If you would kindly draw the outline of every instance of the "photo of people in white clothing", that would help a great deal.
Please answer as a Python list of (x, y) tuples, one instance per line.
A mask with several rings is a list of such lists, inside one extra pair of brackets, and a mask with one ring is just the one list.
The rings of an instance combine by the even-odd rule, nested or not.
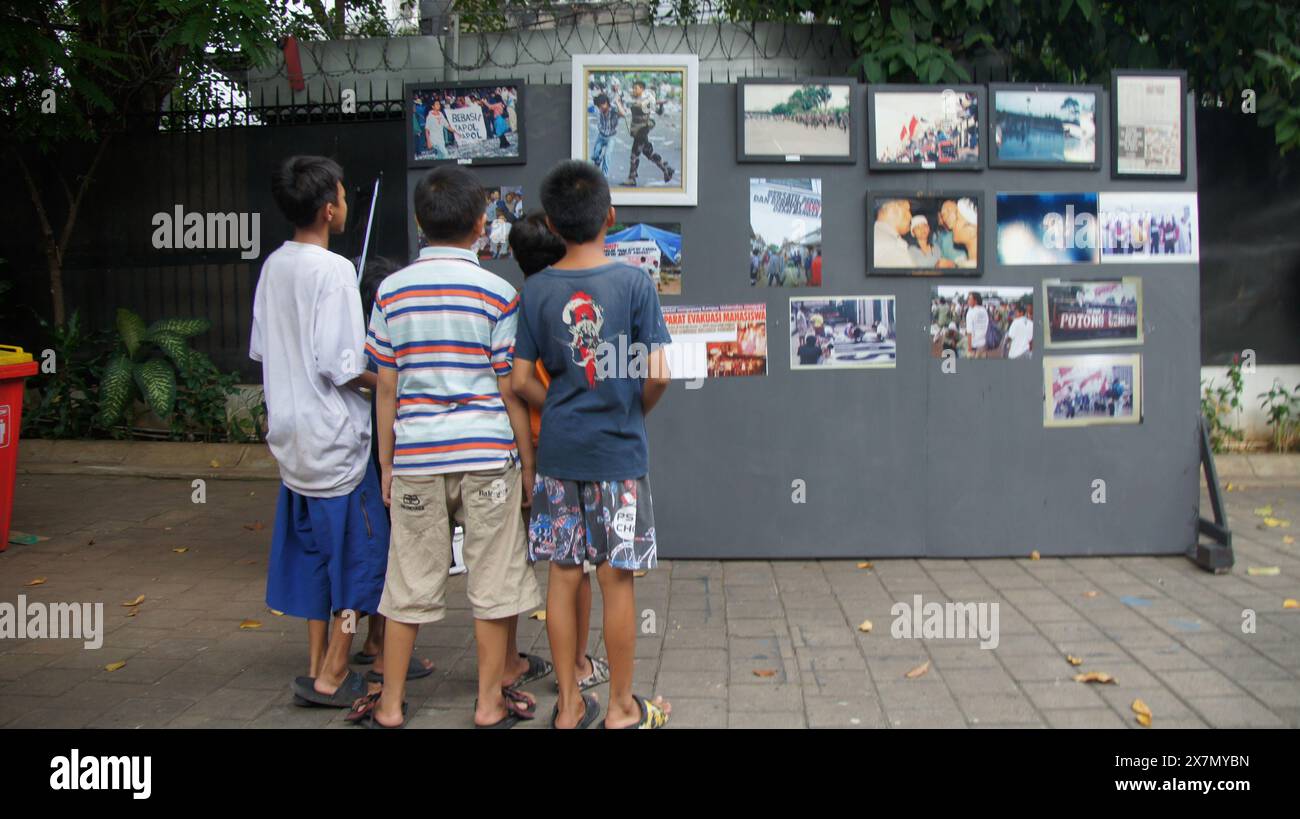
[(1034, 348), (1034, 316), (1033, 289), (1028, 287), (936, 286), (931, 288), (930, 334), (932, 358), (942, 358), (949, 354), (961, 359), (1032, 359)]

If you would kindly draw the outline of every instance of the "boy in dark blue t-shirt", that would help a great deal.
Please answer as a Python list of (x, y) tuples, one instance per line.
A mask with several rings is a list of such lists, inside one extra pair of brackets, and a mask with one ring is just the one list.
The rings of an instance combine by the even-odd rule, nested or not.
[[(604, 606), (604, 635), (610, 667), (611, 686), (606, 728), (657, 728), (666, 723), (671, 706), (660, 698), (650, 701), (631, 693), (636, 635), (636, 615), (633, 573), (657, 565), (644, 417), (667, 391), (668, 373), (663, 347), (670, 339), (653, 282), (643, 270), (604, 258), (605, 234), (616, 221), (606, 177), (591, 163), (571, 159), (556, 166), (542, 182), (541, 199), (551, 230), (565, 242), (566, 256), (554, 265), (527, 278), (522, 291), (512, 384), (516, 393), (543, 410), (529, 529), (529, 558), (550, 561), (546, 624), (560, 691), (554, 719), (555, 727), (588, 727), (598, 716), (599, 706), (594, 697), (581, 695), (575, 674), (577, 601), (584, 559), (596, 565)], [(550, 388), (543, 388), (533, 366), (539, 359), (551, 376)]]

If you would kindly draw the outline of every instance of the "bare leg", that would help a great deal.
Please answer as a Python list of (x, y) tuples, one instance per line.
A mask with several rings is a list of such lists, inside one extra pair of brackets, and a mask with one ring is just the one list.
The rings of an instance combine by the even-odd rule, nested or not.
[[(634, 578), (632, 571), (613, 568), (607, 561), (598, 566), (597, 573), (601, 588), (604, 610), (604, 638), (611, 671), (611, 685), (605, 725), (610, 728), (622, 728), (640, 721), (640, 709), (632, 695), (636, 630)], [(657, 697), (655, 701), (668, 713), (672, 706)]]
[(475, 619), (475, 637), (478, 648), (478, 701), (473, 720), (476, 725), (490, 725), (498, 722), (508, 715), (501, 685), (505, 664), (505, 652), (509, 629), (507, 618), (492, 620)]
[[(328, 695), (334, 693), (348, 673), (349, 654), (352, 642), (352, 632), (355, 628), (355, 614), (342, 612), (334, 617), (328, 643), (321, 667), (315, 679), (315, 688), (317, 692)], [(352, 616), (340, 616), (350, 614)]]
[(578, 589), (583, 577), (583, 568), (550, 563), (547, 596), (547, 632), (559, 687), (558, 710), (556, 728), (574, 728), (582, 718), (585, 708), (577, 684), (577, 677), (575, 673), (577, 641), (576, 604)]
[(592, 674), (594, 670), (591, 663), (587, 658), (592, 602), (592, 591), (591, 574), (584, 572), (577, 591), (576, 604), (576, 636), (577, 640), (575, 654), (576, 662), (575, 666), (577, 679), (581, 679)]
[(308, 620), (309, 654), (309, 676), (314, 678), (319, 675), (326, 651), (327, 639), (328, 621), (322, 620)]
[(418, 630), (418, 625), (389, 621), (385, 628), (383, 668), (384, 680), (380, 701), (374, 717), (381, 725), (396, 726), (403, 721), (401, 707), (405, 697), (406, 675)]
[(367, 637), (362, 647), (362, 651), (376, 658), (376, 666), (382, 659), (385, 628), (385, 616), (376, 613), (368, 616), (368, 626)]
[(501, 684), (506, 687), (513, 685), (521, 675), (527, 672), (529, 665), (527, 660), (520, 656), (517, 639), (518, 623), (518, 616), (516, 615), (505, 619), (508, 625), (508, 632), (504, 658), (504, 673)]

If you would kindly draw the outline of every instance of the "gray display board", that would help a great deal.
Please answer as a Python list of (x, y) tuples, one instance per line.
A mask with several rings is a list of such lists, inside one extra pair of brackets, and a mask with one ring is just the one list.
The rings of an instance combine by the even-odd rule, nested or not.
[[(769, 353), (768, 376), (708, 379), (696, 390), (677, 380), (647, 421), (659, 551), (662, 558), (969, 557), (1152, 554), (1183, 553), (1195, 542), (1199, 495), (1199, 289), (1197, 264), (1001, 267), (995, 259), (996, 192), (1195, 191), (1196, 140), (1189, 140), (1187, 181), (1111, 180), (1108, 106), (1104, 97), (1097, 106), (1102, 171), (1008, 170), (867, 173), (865, 132), (857, 165), (737, 164), (734, 85), (700, 86), (700, 206), (693, 208), (624, 207), (619, 221), (681, 222), (683, 234), (683, 295), (661, 297), (665, 305), (767, 304)], [(1143, 361), (1143, 419), (1140, 425), (1055, 429), (1043, 428), (1043, 278), (1100, 278), (1124, 275), (1142, 278), (1145, 344), (1074, 352), (1141, 352)], [(984, 191), (981, 236), (986, 271), (981, 279), (866, 277), (867, 195), (869, 190)], [(823, 179), (823, 285), (819, 288), (752, 288), (748, 276), (748, 179), (814, 177)], [(951, 374), (929, 352), (930, 289), (933, 284), (1030, 285), (1036, 302), (1033, 361), (960, 360)], [(788, 297), (820, 298), (846, 295), (896, 295), (898, 367), (880, 370), (791, 371), (788, 348)], [(569, 156), (570, 88), (533, 85), (527, 88), (528, 165), (475, 169), (486, 185), (524, 185), (527, 207), (538, 207), (537, 186), (552, 163)], [(523, 278), (511, 260), (486, 263), (518, 288)], [(869, 125), (864, 85), (854, 89), (864, 128)], [(1187, 133), (1195, 134), (1195, 107), (1187, 100)], [(1096, 480), (1105, 481), (1105, 503), (1094, 503)], [(804, 503), (796, 503), (794, 481), (804, 482)], [(408, 194), (420, 172), (408, 173)]]

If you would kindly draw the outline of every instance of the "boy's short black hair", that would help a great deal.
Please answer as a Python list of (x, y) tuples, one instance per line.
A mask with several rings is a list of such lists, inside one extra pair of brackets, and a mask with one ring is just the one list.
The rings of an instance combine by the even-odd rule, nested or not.
[(463, 168), (448, 166), (434, 169), (418, 181), (413, 196), (415, 213), (421, 230), (430, 243), (442, 241), (460, 242), (466, 239), (476, 227), (479, 219), (484, 215), (488, 200), (486, 191), (475, 176)]
[(548, 228), (546, 222), (546, 214), (540, 210), (535, 210), (515, 222), (511, 229), (508, 240), (511, 252), (526, 278), (527, 277), (559, 261), (566, 253), (565, 242)]
[(328, 203), (337, 204), (337, 188), (343, 177), (342, 169), (338, 163), (328, 157), (299, 155), (291, 157), (284, 161), (272, 176), (272, 191), (274, 199), (284, 216), (296, 227), (307, 227), (314, 222), (321, 208)]
[(599, 93), (594, 97), (593, 102), (596, 106), (608, 105), (610, 101), (607, 95), (603, 93)]
[(368, 322), (379, 287), (386, 278), (398, 269), (397, 264), (385, 257), (375, 257), (367, 261), (364, 270), (359, 286), (365, 320)]
[(595, 165), (587, 161), (570, 159), (559, 163), (544, 178), (540, 193), (541, 203), (556, 233), (565, 241), (579, 244), (589, 242), (597, 238), (604, 227), (611, 204), (611, 197), (608, 181)]
[(638, 78), (632, 82), (633, 87), (639, 86), (643, 88), (647, 87), (646, 81), (642, 79)]

